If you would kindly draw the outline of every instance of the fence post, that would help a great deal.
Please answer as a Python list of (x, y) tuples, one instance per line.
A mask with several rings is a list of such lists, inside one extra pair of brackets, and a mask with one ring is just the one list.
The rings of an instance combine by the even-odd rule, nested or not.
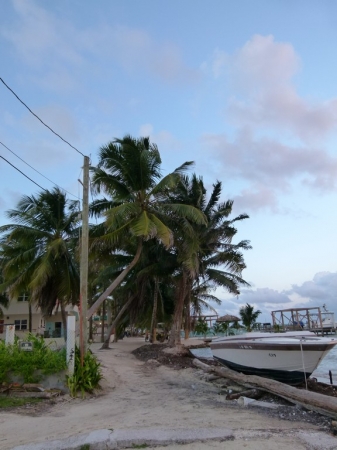
[(75, 362), (75, 323), (76, 319), (75, 316), (68, 316), (67, 319), (67, 356), (66, 354), (68, 371), (69, 376), (72, 376), (74, 372)]
[(8, 345), (12, 345), (14, 344), (15, 336), (15, 325), (7, 325), (6, 327), (6, 331), (5, 344)]

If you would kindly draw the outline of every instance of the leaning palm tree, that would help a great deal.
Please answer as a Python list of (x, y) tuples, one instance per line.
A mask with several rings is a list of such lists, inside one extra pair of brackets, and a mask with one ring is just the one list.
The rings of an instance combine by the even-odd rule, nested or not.
[[(122, 139), (116, 139), (100, 149), (98, 166), (90, 168), (93, 174), (93, 186), (97, 194), (103, 193), (107, 196), (95, 201), (91, 205), (92, 215), (103, 216), (105, 222), (101, 225), (102, 235), (93, 241), (92, 250), (99, 252), (109, 247), (112, 252), (122, 252), (132, 241), (136, 249), (133, 259), (91, 307), (88, 311), (88, 318), (94, 313), (104, 300), (116, 288), (139, 261), (144, 241), (155, 239), (162, 243), (167, 249), (173, 245), (174, 238), (172, 230), (168, 225), (168, 219), (177, 221), (182, 218), (186, 218), (197, 224), (206, 224), (205, 218), (201, 211), (192, 206), (169, 202), (168, 194), (174, 190), (180, 180), (183, 173), (191, 166), (192, 162), (186, 162), (171, 173), (162, 178), (160, 169), (161, 159), (157, 146), (150, 143), (149, 138), (135, 139), (127, 135)], [(124, 306), (126, 310), (132, 299), (132, 295)]]
[(251, 305), (247, 303), (246, 305), (240, 308), (240, 316), (242, 321), (248, 332), (251, 332), (254, 325), (255, 324), (258, 317), (261, 313), (261, 311), (260, 310), (254, 311), (254, 307)]
[(31, 303), (41, 308), (42, 313), (46, 316), (50, 316), (56, 305), (60, 305), (64, 327), (66, 331), (65, 305), (69, 303), (76, 304), (79, 298), (79, 268), (76, 257), (76, 245), (78, 238), (78, 201), (68, 201), (65, 195), (59, 188), (55, 188), (51, 191), (42, 191), (38, 196), (23, 196), (16, 208), (7, 212), (7, 216), (14, 222), (0, 227), (0, 256), (3, 281), (0, 287), (0, 291), (6, 290), (10, 298), (16, 298), (23, 292), (29, 292)]

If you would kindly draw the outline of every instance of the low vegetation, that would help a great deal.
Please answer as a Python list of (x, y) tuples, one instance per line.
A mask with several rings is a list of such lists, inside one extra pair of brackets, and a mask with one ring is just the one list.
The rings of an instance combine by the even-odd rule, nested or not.
[(81, 365), (80, 350), (76, 346), (75, 355), (75, 370), (73, 376), (67, 376), (67, 384), (71, 396), (76, 397), (78, 392), (81, 392), (83, 397), (86, 391), (90, 393), (99, 386), (99, 381), (103, 378), (100, 364), (90, 350), (85, 354), (83, 361), (83, 366)]
[[(19, 378), (21, 383), (38, 383), (46, 376), (59, 373), (63, 371), (67, 370), (66, 353), (66, 349), (55, 351), (50, 348), (42, 337), (36, 337), (30, 334), (27, 339), (34, 345), (32, 351), (25, 351), (20, 348), (18, 340), (12, 345), (5, 345), (5, 341), (0, 341), (0, 384), (13, 382), (13, 376)], [(71, 396), (76, 397), (78, 392), (81, 392), (83, 397), (85, 392), (91, 392), (98, 387), (99, 383), (102, 378), (101, 368), (100, 364), (90, 350), (86, 354), (83, 361), (83, 366), (81, 365), (80, 352), (76, 346), (75, 355), (75, 370), (73, 376), (65, 376), (65, 381), (68, 387)]]
[(23, 351), (20, 347), (18, 341), (11, 345), (5, 345), (5, 341), (0, 341), (0, 383), (9, 382), (11, 381), (10, 377), (14, 375), (20, 377), (24, 383), (37, 383), (45, 376), (61, 372), (67, 368), (66, 363), (66, 350), (64, 349), (58, 351), (54, 351), (47, 345), (42, 337), (36, 337), (30, 334), (27, 339), (34, 345), (32, 351)]

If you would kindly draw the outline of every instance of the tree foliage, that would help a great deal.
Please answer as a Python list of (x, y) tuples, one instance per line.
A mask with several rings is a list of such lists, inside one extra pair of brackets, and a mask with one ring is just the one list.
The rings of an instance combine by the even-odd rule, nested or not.
[(76, 256), (76, 247), (78, 240), (78, 202), (67, 200), (65, 195), (59, 188), (55, 188), (51, 191), (42, 191), (36, 196), (23, 196), (17, 205), (16, 209), (8, 210), (7, 215), (13, 222), (0, 227), (1, 238), (0, 243), (0, 257), (3, 282), (0, 288), (2, 292), (7, 291), (9, 298), (16, 298), (24, 292), (29, 292), (31, 302), (39, 306), (46, 316), (50, 315), (58, 302), (77, 304), (79, 297), (79, 268)]
[(261, 311), (260, 310), (254, 311), (254, 306), (251, 305), (247, 303), (246, 305), (240, 308), (240, 316), (242, 321), (248, 332), (251, 332), (253, 327), (256, 322), (258, 317), (261, 313)]

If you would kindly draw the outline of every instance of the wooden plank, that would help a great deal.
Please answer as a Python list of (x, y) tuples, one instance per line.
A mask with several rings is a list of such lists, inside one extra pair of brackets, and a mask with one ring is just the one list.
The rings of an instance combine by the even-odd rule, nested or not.
[(228, 400), (232, 400), (240, 398), (242, 396), (252, 399), (260, 399), (263, 394), (261, 390), (255, 389), (251, 389), (247, 390), (236, 393), (227, 394), (226, 399)]

